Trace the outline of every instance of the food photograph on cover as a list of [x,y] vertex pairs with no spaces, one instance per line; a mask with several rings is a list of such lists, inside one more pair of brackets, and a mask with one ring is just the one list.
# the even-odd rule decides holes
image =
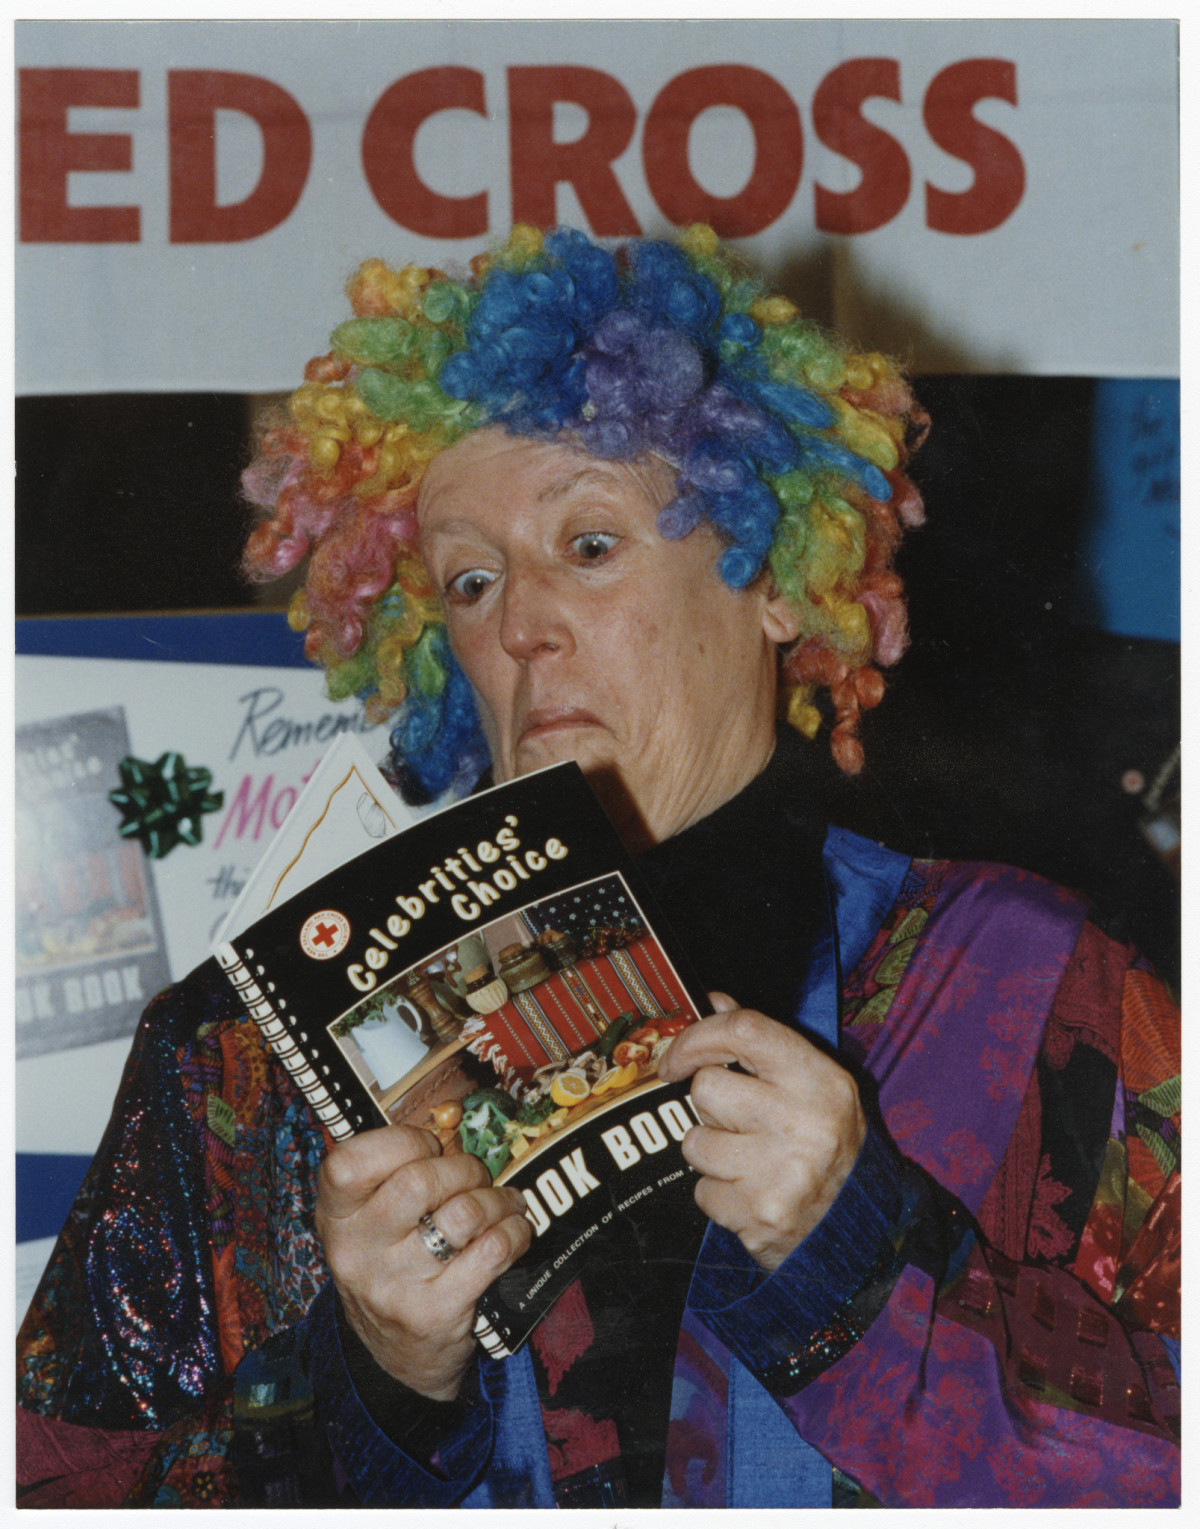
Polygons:
[[565,1125],[578,1123],[601,1100],[611,1103],[639,1083],[653,1080],[670,1039],[699,1017],[626,885],[615,875],[545,900],[477,930],[388,982],[329,1026],[329,1031],[388,1119],[432,1131],[445,1153],[467,1151],[483,1160],[493,1179]]
[[1188,1501],[1181,1479],[1181,820],[1180,24],[1168,18],[459,19],[449,15],[379,20],[23,20],[15,23],[14,1309],[18,1325],[15,1502],[21,1508],[401,1509],[715,1510],[1173,1508]]

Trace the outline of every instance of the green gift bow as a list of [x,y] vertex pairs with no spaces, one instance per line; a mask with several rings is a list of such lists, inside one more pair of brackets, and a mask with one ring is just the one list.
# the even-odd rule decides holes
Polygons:
[[164,858],[179,842],[195,845],[202,840],[201,816],[222,806],[223,792],[209,792],[213,774],[205,767],[189,767],[181,753],[169,750],[152,763],[128,755],[118,763],[123,788],[108,793],[108,800],[122,812],[122,821],[118,831],[121,838],[138,838],[151,858]]

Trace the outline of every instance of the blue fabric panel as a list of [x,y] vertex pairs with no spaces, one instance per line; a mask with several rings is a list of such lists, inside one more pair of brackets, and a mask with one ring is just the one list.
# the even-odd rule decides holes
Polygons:
[[17,1152],[16,1157],[16,1241],[22,1242],[55,1236],[61,1231],[92,1159],[89,1155]]
[[795,1025],[803,1033],[825,1042],[830,1049],[836,1049],[839,1037],[840,964],[838,954],[838,938],[834,908],[835,891],[826,863],[824,870],[826,905],[822,926],[813,943],[795,1015]]
[[[828,925],[815,943],[797,1014],[798,1027],[836,1047],[838,1042],[839,1000],[842,973],[853,969],[896,900],[911,863],[909,858],[841,829],[830,828],[824,846],[823,861],[830,902]],[[761,1383],[731,1354],[727,1419],[729,1470],[727,1485],[729,1507],[830,1507],[832,1503],[832,1471],[826,1459],[802,1438]]]
[[18,655],[80,657],[276,667],[308,667],[303,655],[303,634],[291,631],[282,612],[249,612],[196,615],[153,615],[130,617],[82,617],[67,619],[20,619],[16,627],[16,651]]
[[310,1354],[309,1371],[332,1449],[356,1496],[367,1507],[383,1507],[399,1502],[415,1502],[424,1507],[453,1507],[470,1479],[484,1470],[492,1442],[492,1415],[487,1406],[471,1410],[447,1448],[444,1475],[437,1475],[414,1462],[373,1421],[352,1382],[338,1335],[332,1282],[324,1285],[301,1325],[302,1339]]
[[833,889],[837,949],[841,973],[851,973],[864,954],[884,918],[897,900],[911,864],[911,858],[833,825],[828,831],[823,852],[824,869]]
[[884,917],[895,902],[911,864],[911,858],[883,847],[834,825],[828,830],[823,850],[823,865],[829,899],[829,914],[824,928],[815,941],[798,1006],[797,1021],[799,1028],[826,1041],[832,1049],[839,1043],[838,1012],[842,975],[856,967]]
[[1180,386],[1177,379],[1101,379],[1096,385],[1093,410],[1091,490],[1081,549],[1083,556],[1074,597],[1079,620],[1123,636],[1180,641]]
[[729,1377],[729,1470],[727,1480],[728,1506],[736,1508],[828,1508],[832,1506],[832,1470],[828,1461],[796,1433],[794,1426],[778,1404],[746,1368],[731,1355]]
[[485,1394],[491,1396],[495,1413],[495,1446],[486,1477],[462,1500],[463,1508],[509,1508],[532,1507],[551,1508],[555,1506],[545,1435],[531,1354],[526,1346],[504,1362],[480,1361]]

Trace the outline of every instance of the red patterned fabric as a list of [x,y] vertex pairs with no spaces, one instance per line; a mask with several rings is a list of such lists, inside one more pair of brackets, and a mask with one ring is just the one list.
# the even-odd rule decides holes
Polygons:
[[123,1504],[162,1437],[156,1432],[120,1431],[105,1432],[44,1417],[18,1407],[16,1422],[17,1483],[23,1507],[117,1507]]

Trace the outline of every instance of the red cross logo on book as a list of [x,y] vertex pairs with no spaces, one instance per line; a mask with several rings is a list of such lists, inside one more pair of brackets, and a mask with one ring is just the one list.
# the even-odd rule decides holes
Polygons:
[[350,933],[349,921],[339,911],[326,909],[310,915],[305,921],[300,933],[301,948],[311,959],[326,960],[336,956],[347,946]]

